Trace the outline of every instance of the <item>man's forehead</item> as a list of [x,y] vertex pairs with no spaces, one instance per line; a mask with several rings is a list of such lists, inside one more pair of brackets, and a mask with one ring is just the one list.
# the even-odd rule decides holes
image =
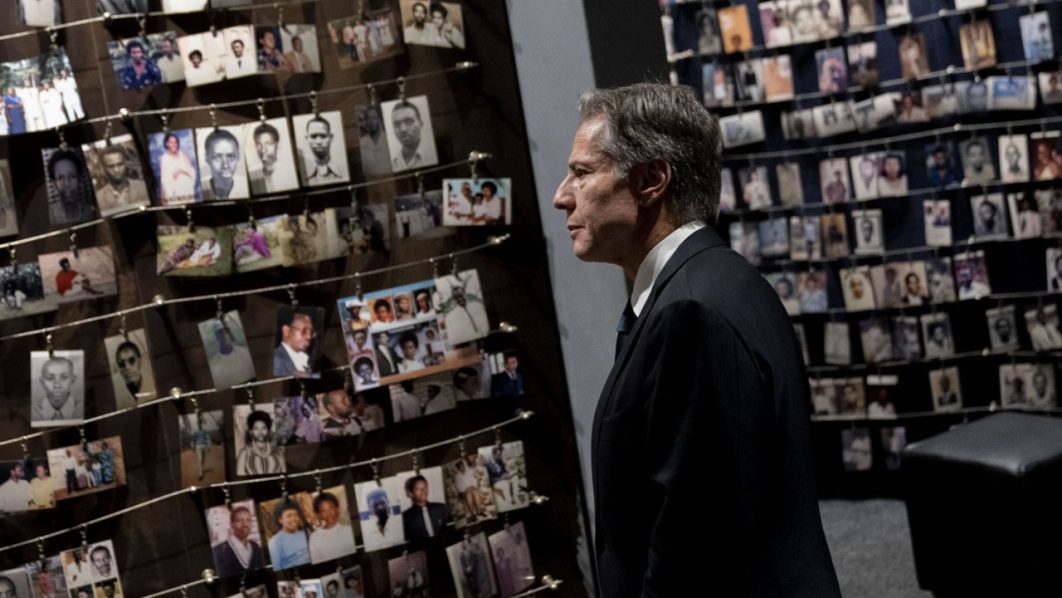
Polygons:
[[600,140],[603,134],[607,134],[607,120],[602,114],[584,119],[580,124],[575,134],[569,161],[596,161],[605,157],[600,150]]

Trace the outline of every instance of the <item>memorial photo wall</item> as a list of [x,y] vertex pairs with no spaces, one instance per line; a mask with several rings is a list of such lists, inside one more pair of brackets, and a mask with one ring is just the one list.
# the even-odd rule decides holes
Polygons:
[[719,120],[725,150],[719,229],[734,249],[759,267],[791,317],[807,362],[820,486],[825,494],[893,493],[902,446],[978,414],[1001,408],[1058,412],[1055,384],[1061,342],[1055,260],[1062,242],[1062,158],[1058,47],[1062,26],[1058,3],[936,2],[793,1],[661,4],[661,20],[674,80],[691,87]]

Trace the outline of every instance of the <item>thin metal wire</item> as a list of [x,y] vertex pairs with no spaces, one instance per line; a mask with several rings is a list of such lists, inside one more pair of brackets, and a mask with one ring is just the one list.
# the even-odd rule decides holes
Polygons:
[[975,302],[982,302],[1024,299],[1033,299],[1056,296],[1062,293],[1062,291],[1030,291],[1026,292],[992,293],[979,297],[919,306],[889,307],[879,307],[873,310],[860,310],[850,311],[844,308],[830,308],[824,311],[790,314],[791,320],[808,316],[841,315],[845,314],[871,316],[882,313],[917,311],[927,308],[931,310],[935,307],[963,304],[971,304]]
[[805,369],[810,373],[818,374],[825,373],[841,373],[849,371],[857,371],[904,367],[910,365],[963,361],[974,358],[983,357],[1040,358],[1048,357],[1056,360],[1062,356],[1062,350],[1036,351],[1018,351],[996,350],[986,348],[978,351],[969,351],[940,357],[916,359],[897,359],[872,363],[836,364],[817,366],[809,366]]
[[41,536],[0,547],[0,553],[5,552],[96,525],[100,523],[185,494],[193,494],[204,488],[226,488],[307,477],[362,467],[367,467],[373,464],[408,457],[415,453],[454,444],[460,439],[492,432],[530,418],[534,412],[527,410],[518,410],[515,416],[483,428],[441,441],[397,453],[389,454],[360,461],[302,472],[223,482],[201,487],[191,487],[170,492],[103,515],[67,528],[52,531]]
[[868,423],[872,422],[886,425],[891,421],[918,419],[933,417],[942,417],[969,414],[1002,411],[1016,411],[1032,413],[1038,413],[1050,415],[1062,413],[1062,408],[1040,408],[985,406],[983,407],[966,407],[945,411],[926,411],[899,413],[893,416],[876,418],[865,416],[812,416],[810,420],[814,423],[818,422],[841,423]]

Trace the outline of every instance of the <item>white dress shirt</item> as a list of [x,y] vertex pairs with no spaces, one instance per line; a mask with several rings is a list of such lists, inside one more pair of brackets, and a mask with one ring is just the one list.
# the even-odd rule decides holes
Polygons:
[[630,303],[635,316],[639,318],[649,298],[657,278],[668,262],[679,247],[687,238],[699,230],[707,226],[703,220],[694,220],[683,225],[676,229],[651,249],[641,263],[634,279]]

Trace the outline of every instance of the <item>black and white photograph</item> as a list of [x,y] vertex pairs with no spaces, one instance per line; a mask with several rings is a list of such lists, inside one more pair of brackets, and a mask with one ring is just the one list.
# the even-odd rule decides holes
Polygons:
[[824,359],[827,364],[836,365],[847,365],[852,363],[849,327],[847,322],[841,321],[829,321],[824,324]]
[[1047,235],[1062,231],[1062,189],[1038,189],[1033,192],[1036,199],[1038,210],[1041,216],[1041,224],[1042,234]]
[[986,79],[975,79],[968,81],[959,81],[955,83],[955,89],[958,96],[959,102],[960,113],[972,114],[978,114],[987,111],[989,107],[989,88]]
[[[867,375],[866,380],[867,408],[867,415],[869,419],[891,419],[896,417],[896,408],[891,395],[895,390],[899,381],[899,377],[895,375],[879,375]],[[917,322],[915,328],[917,333]]]
[[787,272],[774,272],[765,274],[766,280],[776,292],[784,308],[789,315],[798,315],[800,312],[800,303],[796,293],[797,285],[797,277],[793,273]]
[[443,191],[445,199],[442,221],[443,226],[485,226],[510,224],[512,215],[511,178],[464,178],[452,179],[443,179]]
[[927,178],[930,186],[939,189],[943,189],[953,185],[960,184],[963,178],[956,155],[954,144],[944,141],[926,145],[926,158],[925,162]]
[[[1000,404],[1005,408],[1023,408],[1029,405],[1028,396],[1031,390],[1034,369],[1032,364],[1024,363],[1012,363],[999,365]],[[1046,383],[1043,381],[1045,394],[1047,392]]]
[[204,201],[247,199],[249,195],[249,186],[243,150],[240,145],[244,136],[244,125],[205,127],[196,129],[195,134],[202,196]]
[[848,239],[847,228],[847,221],[844,212],[831,212],[822,215],[822,221],[821,225],[822,231],[824,255],[828,258],[835,258],[844,257],[850,254]]
[[328,33],[335,47],[340,68],[351,68],[358,65],[389,57],[402,52],[402,47],[398,33],[398,17],[390,7],[378,10],[365,11],[362,16],[357,15],[329,21],[327,25]]
[[1020,192],[1007,193],[1007,200],[1014,237],[1020,239],[1034,238],[1042,236],[1042,219],[1035,198],[1030,192]]
[[1035,76],[993,76],[986,80],[989,90],[989,98],[988,107],[992,110],[1032,110],[1036,108],[1037,90],[1037,80]]
[[452,234],[452,229],[442,228],[443,222],[443,192],[439,189],[434,189],[430,191],[397,196],[395,200],[395,211],[396,231],[399,239],[415,237],[436,238]]
[[31,427],[37,428],[63,426],[79,424],[85,418],[85,380],[84,371],[85,357],[83,351],[31,351],[30,356],[31,404]]
[[873,455],[869,428],[849,428],[841,430],[842,450],[842,460],[845,471],[869,471],[873,465]]
[[771,258],[778,258],[789,257],[789,244],[787,220],[783,217],[760,220],[758,224],[760,243],[760,256]]
[[956,293],[951,258],[947,257],[932,257],[925,260],[926,277],[928,282],[930,303],[936,304],[954,302],[956,298]]
[[978,239],[995,239],[1004,238],[1008,236],[1007,217],[1007,211],[1002,193],[992,193],[985,195],[975,195],[970,198],[974,229],[974,237]]
[[962,396],[958,368],[953,366],[928,371],[929,382],[934,410],[938,412],[951,412],[960,410],[962,406]]
[[202,486],[225,481],[226,477],[225,454],[224,416],[223,410],[210,410],[178,415],[178,429],[180,449],[180,462],[182,487]]
[[969,252],[955,255],[953,259],[954,274],[959,300],[979,299],[992,293],[983,250]]
[[255,378],[255,372],[242,322],[237,311],[233,310],[223,314],[221,318],[212,318],[199,323],[198,327],[214,385],[217,389],[225,389]]
[[0,462],[0,514],[8,515],[33,510],[50,509],[55,507],[54,491],[55,483],[50,474],[47,459],[28,457],[8,462]]
[[401,515],[401,502],[404,481],[397,476],[392,476],[377,480],[355,483],[354,488],[360,529],[365,552],[371,552],[391,547],[405,542],[403,519]]
[[790,244],[789,255],[792,260],[817,260],[822,258],[822,242],[820,234],[820,219],[815,216],[791,216],[789,220],[789,236]]
[[833,417],[838,415],[838,403],[834,385],[832,380],[817,378],[811,378],[809,381],[812,419],[818,419],[826,417]]
[[881,161],[885,152],[870,152],[853,156],[849,158],[852,180],[852,190],[855,199],[860,201],[877,198],[879,194],[879,186],[878,182],[881,169]]
[[757,210],[770,207],[772,203],[771,193],[766,166],[757,166],[751,165],[738,170],[738,175],[743,201],[746,207],[751,210]]
[[117,409],[133,408],[141,402],[156,398],[155,379],[147,347],[145,330],[141,328],[128,331],[124,334],[107,337],[104,341],[111,381],[114,389]]
[[847,161],[843,158],[821,160],[819,168],[821,197],[824,204],[834,204],[847,202],[851,197],[851,185],[849,179]]
[[753,102],[762,102],[764,98],[764,87],[762,65],[761,59],[750,59],[734,64],[734,78],[738,101]]
[[446,551],[458,598],[488,598],[497,594],[497,586],[492,569],[490,551],[486,536],[482,531],[471,536],[467,536],[459,542],[447,547]]
[[889,262],[870,267],[871,276],[875,293],[875,301],[878,308],[899,308],[905,305],[904,299],[905,295],[904,279],[908,269],[907,263],[901,262]]
[[782,112],[781,117],[783,136],[786,140],[794,140],[812,138],[816,136],[814,117],[811,108],[792,111]]
[[81,148],[69,147],[67,148],[45,148],[41,150],[48,201],[50,222],[53,226],[58,227],[76,224],[97,217],[91,179]]
[[852,104],[852,111],[856,127],[861,132],[869,132],[896,122],[895,104],[900,100],[900,92],[885,92]]
[[266,567],[268,562],[260,533],[255,502],[251,499],[245,499],[226,505],[219,505],[206,509],[205,516],[215,571],[219,577],[232,577]]
[[182,62],[186,86],[193,87],[214,83],[224,80],[226,76],[226,57],[229,51],[226,45],[225,37],[221,31],[214,31],[187,35],[176,38],[178,49]]
[[816,134],[820,139],[854,131],[857,128],[851,100],[839,100],[813,107],[812,112]]
[[264,195],[297,189],[299,185],[295,164],[293,147],[287,119],[283,118],[274,118],[243,126],[243,157],[246,168],[250,191],[256,195]]
[[993,181],[996,177],[996,171],[986,137],[973,137],[959,142],[959,150],[963,168],[963,182],[968,185],[976,185]]
[[[389,595],[393,597],[416,597],[429,595],[429,568],[426,550],[420,550],[412,552],[404,551],[401,555],[388,560]],[[352,592],[349,586],[347,590],[348,596],[353,595],[357,598],[361,598],[365,595],[360,592]]]
[[718,19],[715,9],[707,5],[697,12],[695,18],[696,28],[698,35],[698,53],[702,56],[708,56],[721,53],[722,49],[722,38],[719,30]]
[[391,158],[391,152],[388,145],[388,136],[385,130],[381,107],[377,104],[360,104],[355,107],[359,136],[359,154],[363,175],[367,178],[383,176],[392,173]]
[[275,406],[273,401],[253,404],[242,403],[233,406],[234,447],[237,476],[255,476],[279,474],[286,471],[284,448],[275,429]]
[[834,380],[834,387],[838,403],[838,415],[853,418],[861,418],[865,416],[866,411],[865,390],[863,378],[846,378]]
[[853,225],[853,235],[855,242],[854,254],[859,255],[881,255],[885,251],[882,236],[882,213],[880,209],[870,209],[852,211]]
[[918,318],[911,316],[897,316],[892,318],[892,327],[894,358],[900,360],[913,360],[922,358],[922,349],[919,337],[919,323]]
[[864,42],[847,45],[848,78],[853,86],[876,87],[880,81],[877,62],[877,44],[873,41]]
[[[18,216],[15,203],[15,193],[12,183],[10,165],[9,160],[0,160],[0,237],[14,235],[19,232]],[[7,119],[6,118],[0,118],[0,122]]]
[[392,415],[395,422],[405,421],[449,410],[456,407],[456,398],[453,385],[453,376],[449,371],[420,378],[407,380],[400,383],[392,384],[388,386],[392,408]]
[[1018,328],[1016,316],[1016,309],[1014,305],[1006,305],[986,310],[986,321],[989,334],[990,346],[993,351],[1014,351],[1020,347],[1018,336]]
[[526,590],[536,582],[526,532],[523,522],[516,522],[492,534],[488,538],[497,579],[499,592],[502,598],[508,598]]
[[418,0],[401,0],[400,5],[403,37],[406,44],[444,48],[463,49],[465,45],[465,33],[461,4],[446,2],[426,2]]
[[422,542],[447,536],[451,519],[449,510],[446,504],[446,498],[442,467],[430,467],[401,473],[396,476],[402,483],[404,493],[399,499],[406,542]]
[[758,109],[746,112],[724,116],[718,120],[724,148],[732,148],[760,142],[765,139],[765,132],[762,112]]
[[15,598],[24,597],[28,598],[34,596],[31,587],[30,579],[25,569],[21,568],[16,568],[5,571],[0,571],[0,596]]
[[934,359],[948,357],[955,354],[955,349],[950,318],[948,314],[943,312],[928,313],[920,316],[922,331],[925,342],[925,358]]
[[998,147],[1000,159],[1000,179],[1003,183],[1026,182],[1030,180],[1028,138],[1025,134],[1013,134],[1011,135],[1000,135],[998,142]]
[[391,170],[396,173],[431,166],[438,164],[438,159],[428,99],[424,94],[408,98],[383,102],[381,107],[391,160]]
[[1059,159],[1062,149],[1060,149],[1060,140],[1062,136],[1059,131],[1038,131],[1029,135],[1033,148],[1031,155],[1032,156],[1031,167],[1033,175],[1033,179],[1038,181],[1062,178],[1062,164]]
[[66,251],[38,255],[42,285],[47,300],[59,303],[66,303],[117,295],[117,283],[112,251],[109,246],[80,248],[76,251]]
[[908,191],[908,180],[906,156],[902,151],[888,151],[883,153],[879,162],[878,195],[882,197],[893,197],[906,195]]
[[779,200],[781,205],[785,207],[796,207],[802,205],[804,201],[802,182],[802,177],[800,171],[800,164],[796,162],[785,162],[776,165],[775,170],[779,191]]
[[1049,408],[1057,406],[1055,369],[1053,365],[1045,363],[1033,365],[1030,375],[1029,382],[1026,387],[1030,389],[1026,396],[1028,406],[1032,408]]
[[1028,334],[1034,351],[1046,351],[1058,349],[1062,349],[1062,334],[1059,329],[1059,319],[1056,304],[1051,303],[1040,305],[1024,312],[1024,317]]
[[162,206],[202,201],[199,179],[199,170],[193,132],[190,128],[158,133],[148,134],[148,148],[152,169],[158,185],[157,192]]
[[925,262],[918,260],[904,263],[902,271],[903,279],[902,302],[903,306],[919,306],[929,303],[929,294]]
[[491,330],[479,277],[476,270],[466,270],[455,274],[441,276],[435,279],[435,292],[433,296],[433,305],[444,327],[448,346],[455,346],[485,337]]
[[[290,68],[292,73],[312,73],[321,71],[321,65],[317,34],[315,25],[307,24],[284,23],[279,25],[280,39],[280,45],[284,50],[284,56]],[[366,23],[366,27],[371,30],[376,24],[376,20],[370,19]],[[379,41],[381,35],[377,30],[374,41]]]
[[873,317],[859,321],[861,344],[865,363],[880,363],[892,360],[894,356],[894,352],[891,334],[891,329],[888,319],[884,317]]
[[100,216],[106,217],[124,211],[150,205],[150,200],[146,180],[136,147],[130,134],[84,144],[82,150],[86,165],[95,193],[95,197]]
[[1021,36],[1025,59],[1030,62],[1037,62],[1055,59],[1054,46],[1049,15],[1047,11],[1036,11],[1031,8],[1030,12],[1019,16],[1019,24],[1021,31]]
[[1040,72],[1038,78],[1041,101],[1046,105],[1052,105],[1062,103],[1062,71]]
[[947,247],[952,244],[952,235],[950,201],[946,199],[931,199],[923,201],[923,216],[926,245]]
[[293,376],[297,378],[319,378],[318,372],[322,366],[319,362],[320,344],[319,339],[324,329],[324,309],[319,307],[293,306],[278,306],[274,342],[272,375],[276,377]]
[[17,7],[17,19],[19,25],[44,28],[51,27],[61,24],[63,20],[62,6],[60,0],[18,0]]
[[103,491],[126,485],[126,476],[121,439],[118,435],[98,440],[47,450],[48,467],[54,481],[54,497],[58,501],[86,494]]
[[341,111],[329,111],[316,114],[293,115],[292,120],[293,134],[301,168],[300,179],[302,184],[309,187],[349,182],[350,178]]
[[875,308],[874,290],[872,285],[869,266],[857,266],[850,268],[840,269],[840,277],[842,290],[846,311],[858,311],[871,310]]
[[54,311],[58,308],[57,302],[54,296],[46,295],[39,263],[35,261],[0,267],[0,288],[2,288],[2,301],[0,301],[0,321],[15,318]]

